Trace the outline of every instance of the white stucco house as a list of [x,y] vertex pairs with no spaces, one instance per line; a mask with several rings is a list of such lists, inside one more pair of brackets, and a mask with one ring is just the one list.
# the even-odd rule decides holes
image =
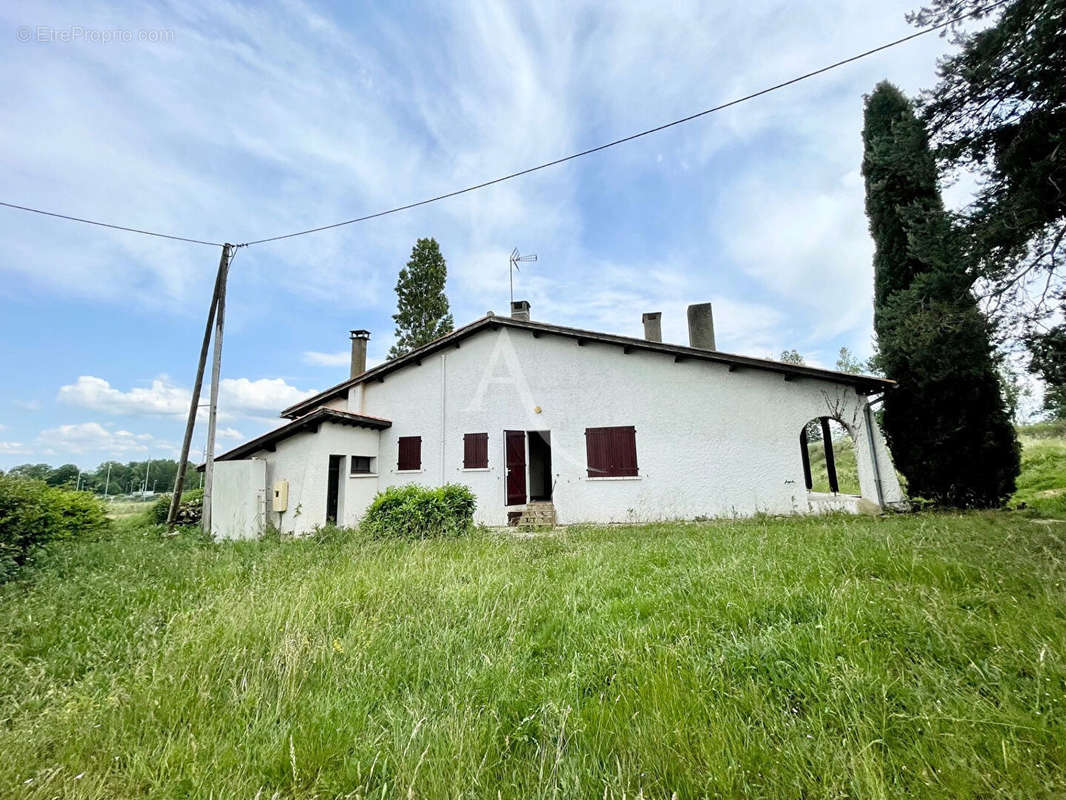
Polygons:
[[[510,317],[487,315],[405,356],[365,370],[368,331],[352,331],[352,377],[281,412],[289,422],[216,458],[212,507],[215,535],[226,537],[255,536],[267,523],[297,535],[329,522],[354,526],[378,491],[401,484],[463,483],[477,494],[477,522],[500,526],[530,520],[560,523],[646,521],[768,513],[785,514],[888,505],[903,499],[891,458],[869,408],[871,399],[892,388],[892,381],[716,351],[710,303],[688,307],[690,343],[686,346],[661,342],[661,314],[644,314],[644,339],[592,332],[530,320],[529,303],[516,301]],[[832,418],[844,425],[854,440],[861,496],[812,493],[806,442],[807,422]]]

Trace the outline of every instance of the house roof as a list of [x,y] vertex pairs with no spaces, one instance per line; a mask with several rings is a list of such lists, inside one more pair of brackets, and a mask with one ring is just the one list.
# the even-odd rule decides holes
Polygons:
[[654,342],[644,339],[597,332],[540,322],[489,315],[463,326],[399,358],[393,359],[285,409],[280,415],[289,418],[298,418],[322,403],[346,394],[350,388],[369,380],[383,380],[386,375],[411,364],[420,364],[423,358],[442,349],[459,346],[462,340],[485,329],[495,330],[504,327],[528,331],[534,336],[555,335],[576,339],[579,343],[592,342],[619,345],[624,353],[639,351],[657,352],[674,357],[675,362],[698,360],[727,364],[731,369],[756,369],[779,373],[790,379],[798,377],[816,378],[850,386],[863,393],[881,392],[896,385],[894,381],[874,376],[842,372],[667,343]]
[[[315,432],[322,421],[380,430],[391,426],[392,422],[386,419],[341,411],[326,407],[320,407],[314,411],[228,451],[216,457],[215,461],[237,460],[264,449],[273,449],[277,442],[307,430]],[[197,469],[202,470],[204,465],[200,465]]]

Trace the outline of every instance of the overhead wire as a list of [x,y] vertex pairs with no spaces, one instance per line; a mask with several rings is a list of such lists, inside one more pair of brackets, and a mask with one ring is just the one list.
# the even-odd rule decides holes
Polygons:
[[223,243],[213,242],[187,237],[125,226],[72,216],[12,203],[0,201],[1,206],[61,219],[81,223],[117,230],[173,240],[209,246],[222,246]]
[[418,201],[351,219],[285,234],[245,242],[242,246],[252,246],[297,237],[366,221],[419,207],[482,189],[602,151],[697,119],[723,110],[779,90],[854,62],[936,31],[941,30],[971,17],[982,15],[1012,0],[999,0],[994,3],[931,26],[890,42],[765,88],[675,120],[632,134],[584,150],[473,185]]
[[[948,27],[973,17],[979,17],[1013,0],[999,0],[990,4],[927,27],[905,36],[765,88],[680,118],[586,149],[463,188],[391,208],[338,222],[236,244],[235,249],[284,240],[359,223],[434,203],[489,187],[621,145],[712,114],[777,91]],[[0,201],[0,206],[85,224],[183,242],[222,248],[223,243],[103,222],[59,213],[8,202]]]

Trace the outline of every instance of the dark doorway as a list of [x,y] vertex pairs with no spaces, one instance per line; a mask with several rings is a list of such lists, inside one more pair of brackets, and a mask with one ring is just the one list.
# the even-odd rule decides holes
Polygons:
[[506,469],[506,505],[523,505],[527,502],[526,483],[526,435],[524,431],[505,431]]
[[529,498],[533,501],[550,501],[552,497],[552,472],[550,431],[528,431],[529,464]]
[[329,455],[326,514],[326,523],[337,524],[340,483],[344,455]]

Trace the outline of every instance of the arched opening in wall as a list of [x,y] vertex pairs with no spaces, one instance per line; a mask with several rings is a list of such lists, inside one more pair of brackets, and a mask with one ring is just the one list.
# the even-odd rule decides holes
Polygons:
[[811,419],[800,431],[800,447],[806,487],[809,492],[853,495],[857,496],[861,494],[859,483],[854,439],[848,428],[829,416]]

